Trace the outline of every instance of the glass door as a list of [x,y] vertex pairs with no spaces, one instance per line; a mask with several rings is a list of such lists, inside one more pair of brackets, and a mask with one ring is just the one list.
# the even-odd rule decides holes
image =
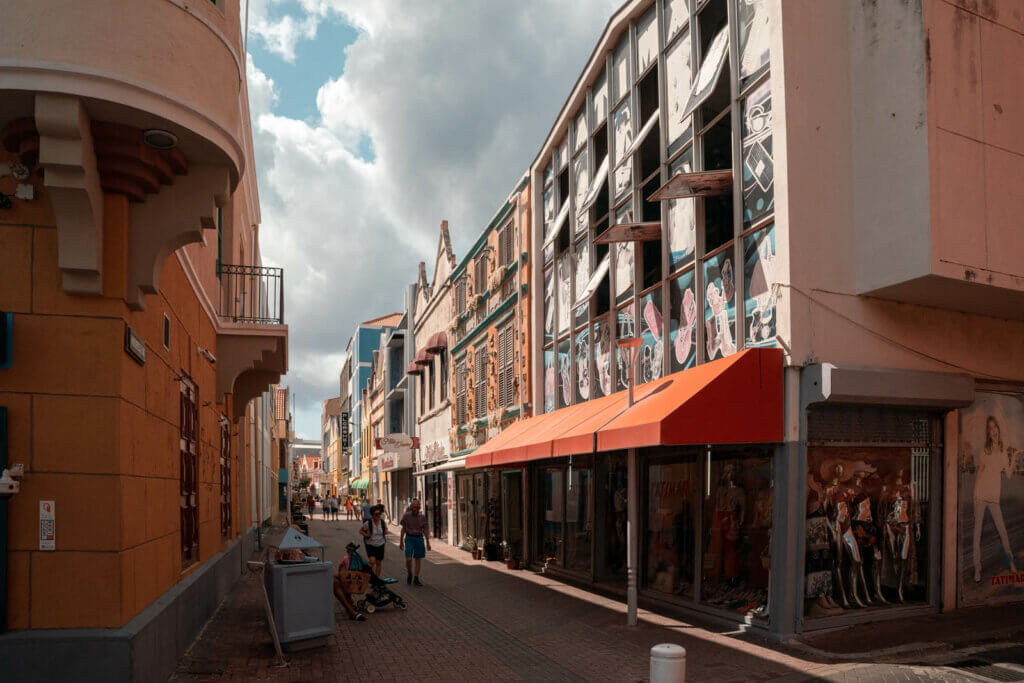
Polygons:
[[504,472],[502,480],[503,520],[503,537],[510,545],[513,558],[522,559],[523,532],[522,523],[522,472]]
[[628,486],[626,457],[624,453],[614,453],[605,457],[599,456],[598,460],[599,464],[595,494],[596,498],[596,547],[602,549],[596,558],[595,569],[597,581],[625,582],[627,577],[627,504]]
[[536,539],[536,558],[542,563],[559,566],[563,563],[564,502],[564,471],[558,467],[548,467],[537,470],[537,501],[538,513],[536,517],[537,528]]

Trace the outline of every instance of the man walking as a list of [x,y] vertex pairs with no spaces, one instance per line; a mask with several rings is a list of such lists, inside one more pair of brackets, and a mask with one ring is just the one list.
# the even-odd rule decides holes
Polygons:
[[426,516],[422,513],[419,499],[413,499],[409,508],[403,516],[400,522],[401,530],[399,547],[405,550],[407,574],[407,583],[417,586],[423,585],[420,579],[421,563],[425,555],[425,551],[430,549],[429,539],[427,535],[428,527]]
[[362,521],[366,522],[370,520],[373,506],[371,504],[368,495],[363,501],[361,509],[362,517]]

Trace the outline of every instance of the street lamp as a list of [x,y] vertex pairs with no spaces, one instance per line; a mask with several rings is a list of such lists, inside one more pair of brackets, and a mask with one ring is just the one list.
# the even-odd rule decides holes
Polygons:
[[[627,501],[627,625],[634,627],[637,623],[638,600],[637,577],[638,555],[638,477],[636,463],[636,448],[629,448],[627,479],[628,486]],[[628,406],[632,407],[634,403],[635,364],[642,341],[641,337],[623,337],[618,340],[618,348],[627,352],[629,373],[628,380]]]

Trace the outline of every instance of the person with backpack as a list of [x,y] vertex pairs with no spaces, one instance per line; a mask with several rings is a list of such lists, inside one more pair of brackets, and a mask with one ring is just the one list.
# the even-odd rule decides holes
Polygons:
[[360,529],[360,533],[363,537],[367,555],[374,573],[379,576],[381,574],[388,531],[386,523],[382,520],[382,510],[380,505],[371,507],[371,518],[363,523]]

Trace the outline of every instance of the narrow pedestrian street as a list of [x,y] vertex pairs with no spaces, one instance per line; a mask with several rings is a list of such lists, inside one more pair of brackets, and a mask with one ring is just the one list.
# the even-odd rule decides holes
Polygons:
[[[997,679],[970,677],[948,667],[858,661],[832,662],[794,650],[782,651],[767,641],[735,630],[679,621],[641,610],[641,624],[635,628],[625,626],[624,605],[529,571],[509,571],[502,563],[475,561],[466,553],[438,541],[423,564],[423,587],[407,586],[402,555],[397,546],[397,530],[393,527],[384,562],[386,575],[401,579],[393,588],[409,603],[406,612],[388,606],[368,616],[367,622],[350,622],[339,605],[335,604],[336,630],[325,647],[285,654],[288,667],[275,667],[273,645],[265,625],[259,585],[252,576],[244,576],[181,661],[170,681],[337,681],[355,678],[374,680],[565,680],[646,681],[650,646],[666,641],[686,647],[688,681],[843,681],[876,680],[972,681]],[[357,537],[357,522],[315,520],[310,523],[310,535],[326,544],[326,557],[336,564],[348,542]],[[956,659],[947,653],[940,660]]]

